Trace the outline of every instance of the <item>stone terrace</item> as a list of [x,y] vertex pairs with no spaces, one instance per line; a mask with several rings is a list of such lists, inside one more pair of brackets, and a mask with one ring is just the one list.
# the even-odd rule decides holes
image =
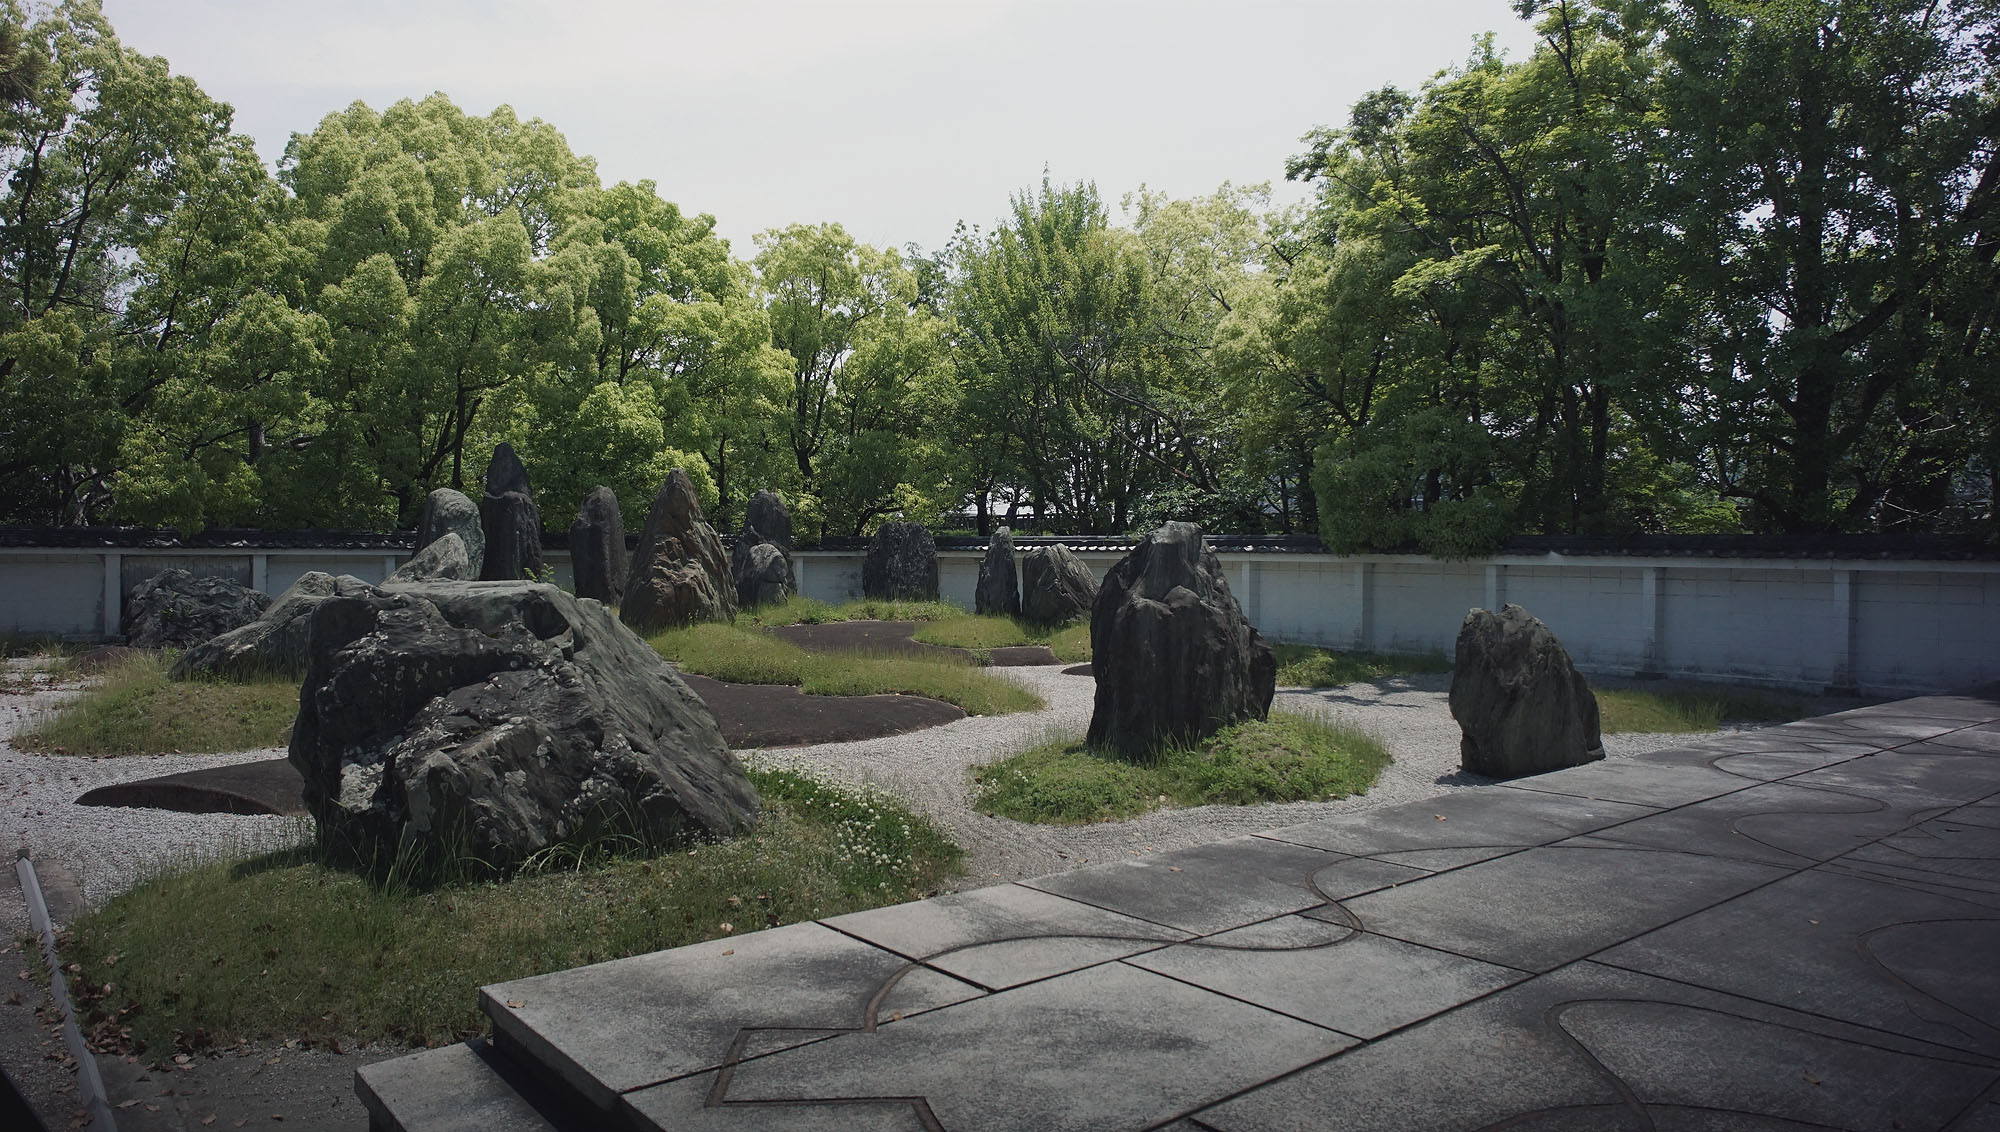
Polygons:
[[1537,1129],[1554,1130],[2000,1129],[2000,686],[1969,694],[1915,699],[1056,876],[803,924],[485,988],[496,1037],[365,1067],[357,1086],[379,1129],[505,1131],[525,1128],[1019,1130]]

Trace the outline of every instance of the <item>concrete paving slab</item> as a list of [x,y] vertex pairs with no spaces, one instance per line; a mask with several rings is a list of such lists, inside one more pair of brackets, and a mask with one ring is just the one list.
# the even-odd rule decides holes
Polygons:
[[1363,857],[1343,857],[1315,872],[1311,882],[1314,889],[1327,900],[1340,901],[1363,893],[1414,881],[1430,874],[1431,870],[1415,866]]
[[1412,1132],[1498,1128],[1656,1132],[1660,1129],[1938,1128],[1980,1095],[1997,1073],[1991,1063],[1743,1000],[1585,962],[1529,980],[1199,1113],[1193,1118],[1218,1132]]
[[990,989],[1000,989],[1149,950],[1189,937],[1187,933],[1017,884],[992,886],[928,900],[852,914],[823,921],[829,926]]
[[720,1070],[641,1090],[624,1098],[621,1111],[631,1126],[685,1132],[764,1132],[779,1128],[787,1132],[936,1132],[935,1120],[921,1098],[839,1100],[816,1103],[714,1101],[716,1083],[722,1074]]
[[[1411,867],[1434,869],[1456,867],[1523,848],[1542,845],[1656,812],[1656,808],[1609,801],[1594,801],[1557,794],[1501,789],[1455,792],[1417,802],[1383,807],[1268,831],[1264,836],[1344,854],[1384,859]],[[1426,862],[1409,851],[1442,849],[1460,852]]]
[[[478,1039],[368,1065],[356,1070],[356,1090],[374,1128],[385,1130],[424,1129],[476,1129],[485,1132],[556,1132],[558,1126],[521,1089],[494,1070],[490,1042]],[[383,1098],[395,1098],[393,1110]]]
[[1782,782],[1769,783],[1625,823],[1560,845],[1618,845],[1687,851],[1800,868],[1861,848],[1878,838],[1905,830],[1917,819],[1912,813],[1895,810],[1878,801],[1839,790],[1813,789]]
[[1929,746],[1879,753],[1801,774],[1787,781],[1794,785],[1835,789],[1879,800],[1890,806],[1915,811],[1930,807],[1942,811],[1982,800],[2000,792],[2000,759],[1962,749]]
[[1752,862],[1661,850],[1555,847],[1534,849],[1348,900],[1345,905],[1369,931],[1527,971],[1546,971],[1784,876],[1784,869]]
[[1523,979],[1525,973],[1371,934],[1351,931],[1336,940],[1284,949],[1237,950],[1219,946],[1229,935],[1170,947],[1129,960],[1133,965],[1358,1037],[1374,1038]]
[[1725,752],[1652,752],[1645,760],[1629,759],[1606,760],[1506,782],[1504,789],[1534,791],[1667,809],[1723,795],[1752,786],[1757,780],[1713,768],[1710,763]]
[[[868,1034],[849,1034],[737,1066],[724,1094],[727,1102],[818,1102],[826,1099],[921,1098],[940,1127],[955,1132],[1093,1132],[1151,1127],[1349,1047],[1354,1039],[1122,963],[1110,963],[938,1010]],[[631,1100],[635,1110],[648,1102],[641,1094]]]
[[2000,912],[1973,903],[1892,884],[1840,875],[1823,867],[1800,873],[1602,952],[1600,961],[1993,1057],[2000,1056],[2000,967],[1990,959],[2000,953]]
[[977,987],[911,965],[904,957],[812,922],[481,988],[482,1007],[494,1022],[496,1039],[504,1049],[519,1051],[557,1074],[595,1108],[609,1110],[620,1093],[724,1065],[738,1039],[763,1030],[767,1048],[821,1040],[832,1033],[864,1027],[896,1013],[908,1015],[982,994]]
[[1205,845],[1029,880],[1027,886],[1200,936],[1312,907],[1326,901],[1310,884],[1315,872],[1338,859],[1325,851],[1247,835]]

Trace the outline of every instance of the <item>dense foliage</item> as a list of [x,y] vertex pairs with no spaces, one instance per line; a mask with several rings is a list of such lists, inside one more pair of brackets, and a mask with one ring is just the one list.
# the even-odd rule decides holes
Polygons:
[[669,467],[687,468],[722,527],[760,487],[786,496],[806,537],[863,533],[887,516],[957,527],[1119,532],[1182,516],[1234,531],[1315,531],[1343,551],[1417,545],[1439,555],[1475,555],[1512,533],[1925,531],[1993,536],[2000,465],[2000,67],[2000,0],[1516,0],[1540,43],[1518,62],[1483,48],[1412,92],[1388,87],[1354,105],[1343,128],[1313,130],[1286,170],[1314,188],[1307,205],[1274,211],[1262,186],[1180,201],[1140,189],[1115,222],[1094,186],[1042,183],[1016,197],[991,230],[967,228],[940,250],[870,248],[833,223],[763,232],[747,261],[648,182],[605,186],[548,122],[466,113],[443,96],[332,112],[269,172],[221,105],[166,65],[122,46],[90,0],[34,8],[0,2],[0,522],[408,527],[431,487],[476,483],[493,443],[510,440],[530,465],[551,526],[597,482],[612,486],[633,515]]

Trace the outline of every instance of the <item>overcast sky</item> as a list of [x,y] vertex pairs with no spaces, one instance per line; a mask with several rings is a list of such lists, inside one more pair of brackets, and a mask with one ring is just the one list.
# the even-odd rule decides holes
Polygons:
[[471,114],[503,104],[556,125],[576,152],[594,156],[604,183],[649,178],[686,211],[712,213],[738,256],[753,255],[752,234],[791,222],[841,221],[857,238],[879,245],[941,247],[959,219],[987,227],[1006,211],[1009,194],[1038,183],[1045,165],[1055,182],[1094,181],[1109,205],[1142,183],[1178,197],[1270,180],[1283,200],[1300,193],[1283,182],[1283,163],[1314,124],[1340,125],[1356,98],[1387,83],[1414,89],[1438,70],[1465,59],[1476,36],[1490,30],[1519,59],[1533,40],[1506,0],[1232,0],[1226,4],[1177,0],[711,0],[698,4],[655,0],[102,0],[124,44],[160,56],[235,108],[237,127],[274,163],[290,137],[358,99],[376,108],[441,90]]

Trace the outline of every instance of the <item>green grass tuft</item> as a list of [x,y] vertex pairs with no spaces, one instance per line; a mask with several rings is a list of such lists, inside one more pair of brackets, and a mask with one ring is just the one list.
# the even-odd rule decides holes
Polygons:
[[795,595],[783,603],[739,612],[738,623],[759,626],[777,626],[859,620],[888,620],[933,621],[965,616],[965,611],[956,605],[944,602],[892,601],[861,599],[836,605],[819,600]]
[[295,678],[265,677],[239,683],[205,679],[173,681],[166,678],[171,659],[141,655],[115,665],[79,697],[57,709],[51,717],[13,738],[17,749],[92,757],[152,754],[168,752],[197,753],[231,752],[286,744],[299,704],[299,683]]
[[1047,645],[1061,662],[1072,663],[1090,660],[1089,628],[1087,621],[1056,627],[1043,626],[1017,618],[960,613],[918,627],[913,638],[924,643],[968,649],[983,658],[993,648],[1029,645]]
[[1417,655],[1340,651],[1297,644],[1277,643],[1272,646],[1279,665],[1277,684],[1282,687],[1333,687],[1410,675],[1450,672],[1450,661],[1441,653]]
[[1806,717],[1806,705],[1798,699],[1729,690],[1681,688],[1654,690],[1624,688],[1595,690],[1600,712],[1600,729],[1606,733],[1690,733],[1716,731],[1725,722],[1756,723],[1791,722]]
[[978,791],[974,806],[982,812],[1028,822],[1055,824],[1081,824],[1124,819],[1167,805],[1186,806],[1336,799],[1367,790],[1390,758],[1377,740],[1355,729],[1294,714],[1273,714],[1268,721],[1250,721],[1226,728],[1203,743],[1169,745],[1148,762],[1131,762],[1111,752],[1097,752],[1076,741],[1055,740],[974,771]]
[[477,986],[918,898],[957,871],[962,852],[934,825],[887,797],[840,790],[785,772],[752,772],[767,807],[760,828],[745,836],[643,858],[585,862],[508,880],[423,889],[379,883],[321,862],[310,849],[190,865],[147,881],[80,919],[69,932],[64,956],[82,969],[73,980],[99,1049],[137,1049],[155,1058],[235,1041],[297,1039],[325,1047],[379,1040],[435,1045],[483,1032],[487,1024],[475,1005]]
[[957,658],[851,653],[814,653],[757,630],[717,623],[708,623],[654,634],[649,641],[660,654],[687,671],[734,683],[798,685],[807,695],[863,695],[889,693],[921,695],[951,703],[976,716],[1040,709],[1044,702],[1034,693]]

